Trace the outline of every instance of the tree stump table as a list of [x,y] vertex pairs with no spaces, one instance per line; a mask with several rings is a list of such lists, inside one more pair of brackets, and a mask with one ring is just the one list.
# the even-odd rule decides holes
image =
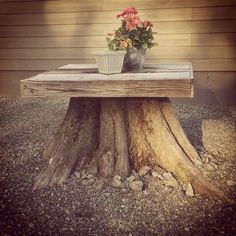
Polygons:
[[190,183],[196,193],[226,199],[224,193],[204,178],[198,168],[202,162],[194,147],[190,143],[174,113],[168,97],[193,97],[193,72],[191,63],[181,63],[169,64],[153,64],[145,65],[144,71],[109,75],[99,74],[95,65],[68,65],[21,81],[21,91],[22,97],[71,96],[68,110],[63,121],[55,135],[49,140],[42,156],[47,159],[49,163],[38,175],[35,180],[34,189],[63,183],[74,171],[80,171],[84,169],[98,175],[109,178],[118,174],[123,178],[128,177],[131,169],[139,170],[143,166],[157,165],[172,173],[179,179],[186,183]]

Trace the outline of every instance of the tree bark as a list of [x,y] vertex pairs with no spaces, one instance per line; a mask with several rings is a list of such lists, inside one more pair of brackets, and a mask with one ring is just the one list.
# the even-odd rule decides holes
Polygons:
[[101,176],[109,178],[115,175],[119,175],[123,178],[128,177],[131,168],[138,171],[143,166],[147,165],[149,166],[158,165],[175,175],[179,179],[186,183],[191,183],[196,193],[228,200],[224,193],[215,186],[208,182],[202,175],[198,168],[202,163],[198,154],[189,141],[175,115],[170,102],[168,98],[149,99],[147,98],[106,98],[102,99],[80,98],[71,98],[68,110],[64,120],[59,128],[58,132],[51,138],[43,153],[44,158],[49,159],[49,163],[47,167],[41,171],[35,180],[34,189],[61,183],[75,170],[80,170],[91,167],[96,169],[96,173]]

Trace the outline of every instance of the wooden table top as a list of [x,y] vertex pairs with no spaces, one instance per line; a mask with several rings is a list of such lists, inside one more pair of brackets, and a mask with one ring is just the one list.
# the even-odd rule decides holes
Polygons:
[[181,63],[171,63],[145,64],[143,72],[131,72],[107,75],[99,74],[96,64],[72,64],[60,67],[58,69],[40,74],[27,79],[21,80],[21,97],[45,97],[49,96],[72,97],[193,97],[193,73],[192,64],[188,62]]

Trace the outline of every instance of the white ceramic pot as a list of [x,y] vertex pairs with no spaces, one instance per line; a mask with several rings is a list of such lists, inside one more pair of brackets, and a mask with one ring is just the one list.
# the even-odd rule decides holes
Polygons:
[[110,74],[121,73],[123,65],[124,57],[126,53],[126,51],[97,51],[93,53],[95,56],[96,62],[98,67],[99,73],[108,74]]

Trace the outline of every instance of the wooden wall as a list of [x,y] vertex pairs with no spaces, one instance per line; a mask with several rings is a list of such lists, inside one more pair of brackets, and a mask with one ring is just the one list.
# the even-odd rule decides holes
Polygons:
[[147,61],[151,62],[160,61],[191,61],[194,67],[196,82],[196,101],[207,102],[218,102],[228,104],[236,101],[234,93],[236,86],[236,0],[129,0],[124,1],[116,0],[49,0],[45,1],[29,0],[0,0],[0,95],[19,95],[19,80],[26,77],[70,63],[86,63],[93,62],[92,51],[106,47],[105,34],[117,28],[120,21],[114,17],[119,12],[126,7],[134,6],[139,10],[141,17],[154,22],[155,30],[159,32],[155,39],[160,45],[147,53]]

